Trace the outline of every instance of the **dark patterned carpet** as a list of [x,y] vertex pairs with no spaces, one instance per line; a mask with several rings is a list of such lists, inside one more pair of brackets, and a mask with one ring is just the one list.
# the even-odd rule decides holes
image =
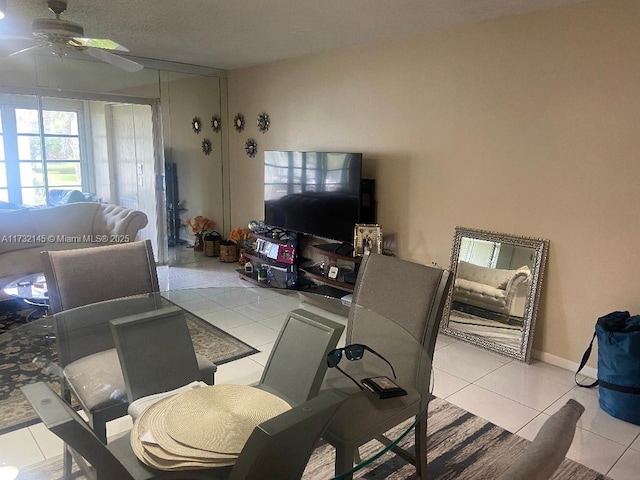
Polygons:
[[[53,386],[55,390],[59,391],[55,360],[55,342],[46,338],[49,331],[27,321],[27,317],[40,316],[39,312],[26,307],[16,300],[0,302],[0,395],[0,435],[38,422],[37,417],[19,389],[23,385],[39,381],[43,381]],[[203,355],[218,365],[258,352],[250,346],[188,312],[185,312],[188,325],[196,353]],[[25,336],[25,330],[29,330],[29,334]],[[169,306],[171,302],[165,300]]]
[[0,302],[0,334],[1,334],[22,326],[30,319],[39,317],[43,311],[43,309],[32,307],[19,300],[4,300]]
[[[438,398],[430,402],[429,410],[427,451],[429,480],[487,480],[494,479],[507,469],[521,454],[529,444],[529,442]],[[393,454],[386,454],[380,460],[355,474],[353,478],[398,480],[401,479],[417,479],[414,467]],[[315,449],[303,477],[304,480],[329,479],[333,477],[334,450],[331,446],[324,444]],[[22,471],[16,480],[54,480],[61,479],[62,465],[61,456],[35,465]],[[578,463],[565,459],[552,478],[556,480],[604,480],[606,477]],[[372,452],[380,446],[374,440],[360,449],[362,457],[367,459],[367,452]],[[404,440],[404,447],[413,445],[413,431]],[[81,474],[75,478],[85,479]],[[397,430],[406,430],[406,425]]]

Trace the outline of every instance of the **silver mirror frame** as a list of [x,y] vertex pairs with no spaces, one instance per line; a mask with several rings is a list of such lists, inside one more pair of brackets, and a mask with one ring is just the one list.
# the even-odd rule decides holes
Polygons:
[[[450,268],[453,279],[448,293],[441,324],[440,331],[445,334],[484,348],[524,362],[529,362],[540,294],[549,244],[549,240],[500,233],[496,232],[459,227],[455,227],[450,264]],[[452,299],[461,245],[461,241],[463,237],[494,242],[506,243],[535,250],[536,256],[532,271],[532,276],[529,285],[523,320],[523,333],[521,342],[518,350],[487,340],[481,337],[449,328],[449,320],[452,304]]]

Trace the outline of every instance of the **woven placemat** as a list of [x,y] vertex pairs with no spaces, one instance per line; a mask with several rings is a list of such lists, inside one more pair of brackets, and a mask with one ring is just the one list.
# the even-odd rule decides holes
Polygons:
[[[200,388],[183,393],[167,406],[162,426],[173,439],[180,443],[197,449],[227,454],[239,454],[253,430],[257,425],[290,409],[290,405],[279,397],[254,387],[243,385],[234,385],[228,384]],[[150,430],[153,434],[159,426],[151,424]]]

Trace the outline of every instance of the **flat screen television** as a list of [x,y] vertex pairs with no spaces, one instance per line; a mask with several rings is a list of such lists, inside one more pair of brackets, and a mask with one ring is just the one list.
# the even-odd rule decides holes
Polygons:
[[265,224],[311,235],[347,243],[353,243],[354,224],[360,223],[360,206],[362,159],[362,153],[306,152],[281,151],[264,151],[264,172]]

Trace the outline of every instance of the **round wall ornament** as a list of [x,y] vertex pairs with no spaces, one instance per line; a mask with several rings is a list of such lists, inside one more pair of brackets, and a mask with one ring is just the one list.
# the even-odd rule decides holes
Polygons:
[[270,126],[270,119],[268,114],[264,112],[261,113],[257,115],[257,126],[260,132],[264,133],[268,131]]
[[210,155],[212,150],[212,145],[210,140],[208,139],[204,139],[202,142],[202,151],[203,151],[205,155]]
[[192,121],[192,127],[193,131],[197,134],[199,134],[202,128],[202,123],[199,117],[194,117]]
[[258,147],[256,142],[252,137],[245,142],[245,150],[247,155],[252,158],[256,156]]
[[217,133],[218,132],[221,130],[221,120],[219,116],[215,115],[212,117],[211,124],[213,131]]
[[243,114],[239,113],[234,117],[234,127],[237,132],[242,132],[244,129],[245,123],[245,119]]

